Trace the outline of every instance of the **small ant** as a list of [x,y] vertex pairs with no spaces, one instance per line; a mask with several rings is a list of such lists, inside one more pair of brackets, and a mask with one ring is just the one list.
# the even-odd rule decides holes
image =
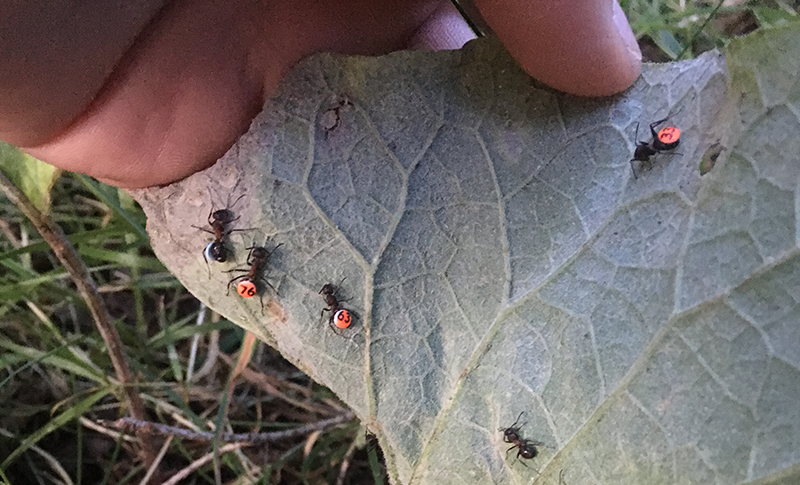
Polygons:
[[[353,317],[352,312],[341,307],[340,303],[348,300],[339,300],[336,296],[337,287],[327,282],[318,293],[323,296],[328,307],[321,310],[320,319],[326,311],[331,312],[328,324],[336,331],[336,328],[343,329],[349,327],[352,322]],[[345,281],[343,277],[342,282]]]
[[[545,446],[545,444],[537,441],[523,439],[519,433],[521,429],[526,423],[523,423],[517,427],[517,425],[524,411],[519,414],[519,415],[516,421],[508,428],[500,428],[497,430],[503,432],[503,441],[513,445],[507,450],[506,455],[514,448],[518,448],[517,458],[521,457],[525,459],[533,459],[538,453],[537,446]],[[527,467],[523,461],[521,463]]]
[[[634,178],[638,180],[638,175],[634,163],[637,161],[641,162],[640,167],[650,163],[650,157],[657,153],[675,149],[678,145],[680,141],[681,130],[675,127],[669,126],[663,128],[656,134],[655,127],[669,119],[665,118],[654,122],[649,125],[651,133],[653,138],[651,142],[637,141],[637,145],[634,152],[634,155],[630,162]],[[637,123],[635,138],[638,139],[638,131],[639,123]]]
[[377,435],[365,428],[364,437],[366,446],[368,446],[370,450],[374,451],[375,447],[376,448],[380,449],[379,442]]
[[230,295],[230,288],[233,283],[238,281],[236,289],[238,294],[244,298],[250,298],[259,294],[263,316],[264,310],[263,295],[260,295],[258,289],[257,282],[262,281],[276,293],[278,292],[266,279],[263,274],[266,270],[268,261],[271,256],[283,243],[279,244],[273,248],[272,252],[268,251],[265,247],[254,245],[247,248],[249,251],[247,259],[248,269],[233,269],[225,272],[245,272],[246,274],[236,276],[229,281],[228,284],[226,295]]
[[354,106],[347,96],[342,96],[336,105],[326,110],[322,115],[320,119],[320,124],[324,131],[326,141],[330,134],[340,126],[341,122],[340,111],[346,106]]
[[209,213],[207,220],[211,230],[193,225],[192,227],[214,235],[214,241],[207,244],[203,251],[203,256],[210,273],[209,260],[213,260],[219,262],[226,262],[231,251],[225,244],[224,240],[230,233],[240,231],[245,231],[249,229],[231,229],[226,226],[239,219],[239,217],[235,217],[231,209],[245,195],[243,194],[227,207],[223,209],[214,210],[212,201],[212,207]]

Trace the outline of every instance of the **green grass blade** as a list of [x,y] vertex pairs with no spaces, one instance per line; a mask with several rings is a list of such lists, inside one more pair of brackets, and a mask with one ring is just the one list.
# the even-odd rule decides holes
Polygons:
[[18,345],[0,335],[0,347],[20,357],[24,357],[28,360],[54,366],[63,370],[85,378],[103,385],[107,385],[108,383],[105,376],[83,362],[79,362],[59,356],[53,355],[53,352],[61,350],[63,346],[49,352],[44,352],[28,347]]
[[21,455],[32,446],[49,434],[82,415],[97,402],[111,392],[111,388],[107,387],[99,391],[95,392],[75,405],[52,419],[46,424],[31,435],[24,439],[18,447],[0,464],[0,468],[7,468]]
[[107,192],[108,187],[87,176],[81,174],[73,173],[73,177],[81,183],[101,201],[110,207],[126,221],[130,226],[139,236],[142,241],[149,243],[149,237],[143,227],[132,217],[130,213],[121,207],[118,200],[117,194],[112,195]]

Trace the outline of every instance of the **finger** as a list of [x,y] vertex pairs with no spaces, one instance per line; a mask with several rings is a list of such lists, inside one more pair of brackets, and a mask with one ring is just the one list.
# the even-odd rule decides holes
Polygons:
[[422,24],[417,30],[407,44],[405,48],[412,49],[429,50],[433,51],[440,50],[459,49],[467,42],[475,38],[476,36],[460,13],[453,5],[450,0],[442,0],[440,5]]
[[25,151],[61,168],[86,173],[119,187],[141,187],[172,182],[213,164],[247,128],[262,106],[264,98],[275,92],[280,80],[293,65],[308,54],[325,50],[366,55],[382,54],[401,48],[438,6],[441,0],[346,0],[323,2],[316,0],[279,0],[267,2],[236,0],[221,3],[213,0],[183,0],[169,3],[137,38],[133,46],[116,65],[105,85],[85,109],[73,114],[72,123],[41,143],[37,137],[33,143],[17,142]]
[[42,144],[21,147],[31,154],[65,169],[89,174],[114,185],[125,187],[138,187],[169,182],[206,167],[223,154],[259,111],[263,98],[263,67],[252,61],[252,51],[258,47],[258,28],[259,8],[245,1],[229,2],[230,9],[219,8],[212,2],[174,2],[162,11],[157,21],[140,35],[134,47],[118,64],[105,86],[79,117],[62,133]]
[[601,96],[614,94],[628,88],[639,75],[641,67],[641,53],[625,16],[616,0],[584,0],[569,2],[554,0],[474,0],[483,16],[512,55],[531,76],[561,91],[584,96]]
[[135,41],[141,30],[157,16],[162,7],[160,0],[147,0],[132,2],[116,0],[83,0],[76,2],[43,0],[35,2],[0,2],[0,57],[2,61],[0,72],[0,138],[16,145],[41,143],[67,127],[97,94],[120,59]]

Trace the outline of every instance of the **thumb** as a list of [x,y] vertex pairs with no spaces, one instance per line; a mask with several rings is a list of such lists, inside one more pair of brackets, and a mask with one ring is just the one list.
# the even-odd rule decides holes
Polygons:
[[557,0],[474,0],[483,16],[512,55],[531,76],[561,91],[582,96],[601,96],[615,94],[629,87],[639,75],[641,68],[641,53],[625,16],[616,0],[583,0],[566,2]]

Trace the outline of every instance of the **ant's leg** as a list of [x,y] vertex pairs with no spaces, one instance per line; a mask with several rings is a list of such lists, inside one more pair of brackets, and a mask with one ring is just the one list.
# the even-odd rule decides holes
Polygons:
[[553,446],[545,444],[545,443],[533,440],[524,440],[527,445],[544,447],[550,449],[555,449]]
[[[509,429],[514,429],[524,413],[524,411],[522,411],[518,416],[514,423],[512,425]],[[518,426],[520,427],[515,429],[519,430],[523,425],[524,427],[524,423],[522,426]]]
[[[240,200],[244,197],[245,194],[241,194],[232,204],[228,204],[227,209],[232,209],[238,202]],[[236,220],[235,218],[234,220]],[[238,220],[238,217],[237,218]]]
[[211,208],[207,218],[208,224],[211,225],[213,221],[212,216],[212,215],[214,211],[214,206],[213,195],[212,195],[210,187],[207,186],[207,187],[209,194],[209,199],[211,202]]
[[[341,290],[342,285],[346,278],[347,277],[343,277],[339,284],[340,285],[335,286],[338,294]],[[351,300],[353,298],[351,297],[352,298],[342,299],[338,299],[339,302],[347,302]]]
[[653,138],[657,139],[657,134],[654,128],[668,119],[668,117],[654,122],[650,124],[650,130],[653,137]]
[[265,315],[264,310],[265,307],[263,299],[263,294],[258,296],[261,298],[260,299],[261,307],[261,313],[263,317]]
[[340,332],[340,329],[334,325],[333,320],[333,316],[332,314],[328,321],[329,325],[333,331],[337,336],[344,337]]
[[200,227],[198,226],[193,225],[190,227],[192,227],[199,230],[206,232],[213,235],[214,233],[214,232],[205,228]]
[[229,296],[230,292],[231,285],[238,280],[240,280],[246,277],[248,275],[240,275],[242,276],[237,276],[232,279],[228,282],[226,294],[226,296]]
[[248,273],[249,271],[249,269],[245,269],[235,268],[234,269],[222,271],[224,273],[230,273],[235,272]]
[[254,250],[256,246],[252,246],[247,248],[245,248],[249,250],[248,255],[246,260],[246,264],[250,266],[252,266],[253,263],[251,259],[253,250]]
[[631,159],[630,162],[631,168],[634,178],[634,179],[638,179],[638,177],[634,162],[637,160],[635,159]]
[[205,263],[207,266],[208,274],[208,278],[211,279],[211,274],[210,267],[206,254],[208,246],[206,246],[202,252]]
[[283,243],[279,243],[279,244],[275,246],[271,252],[270,251],[269,256],[273,256],[272,255],[279,247],[283,245]]
[[265,280],[267,279],[262,278],[262,281],[264,281],[264,283],[276,294],[274,295],[278,295],[278,293],[276,289],[267,281]]

